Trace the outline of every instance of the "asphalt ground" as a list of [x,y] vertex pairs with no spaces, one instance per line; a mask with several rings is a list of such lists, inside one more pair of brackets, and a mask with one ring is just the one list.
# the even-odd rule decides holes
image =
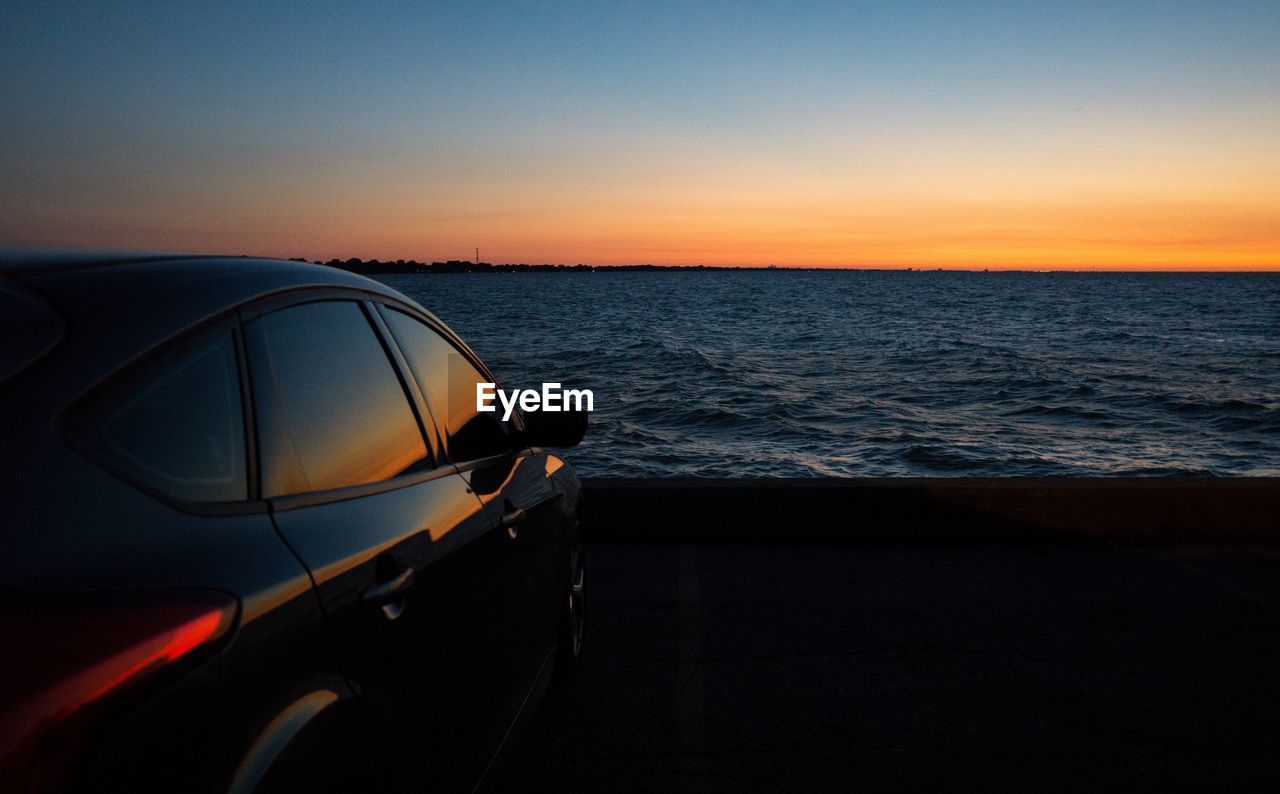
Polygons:
[[503,785],[511,792],[892,790],[965,791],[1280,791],[1280,550],[1242,547],[1125,549],[1100,547],[767,545],[639,545],[588,546],[588,623],[582,668],[573,680],[550,691],[511,759]]

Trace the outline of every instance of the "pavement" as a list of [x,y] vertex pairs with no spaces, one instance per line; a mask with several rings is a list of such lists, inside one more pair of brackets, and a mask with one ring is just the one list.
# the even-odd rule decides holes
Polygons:
[[588,623],[582,668],[572,681],[552,689],[513,756],[503,785],[510,792],[725,791],[1280,791],[1280,552],[1272,548],[965,547],[813,545],[589,545]]

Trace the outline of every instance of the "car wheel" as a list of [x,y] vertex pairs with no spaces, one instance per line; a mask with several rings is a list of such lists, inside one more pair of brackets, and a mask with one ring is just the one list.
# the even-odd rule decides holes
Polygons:
[[585,623],[585,553],[582,545],[580,529],[575,524],[569,551],[569,567],[566,592],[562,595],[561,617],[558,644],[557,675],[563,679],[571,676],[579,666]]

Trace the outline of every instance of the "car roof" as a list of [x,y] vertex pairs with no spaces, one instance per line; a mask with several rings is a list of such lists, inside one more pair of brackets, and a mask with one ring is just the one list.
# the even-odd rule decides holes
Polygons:
[[[201,255],[156,252],[100,251],[84,249],[27,249],[6,247],[0,249],[0,273],[15,275],[62,270],[72,270],[150,260],[175,260],[201,258]],[[227,257],[204,257],[209,258],[231,258]]]
[[36,251],[24,253],[8,251],[0,253],[0,274],[39,290],[55,303],[73,299],[77,291],[89,289],[108,301],[118,292],[154,286],[178,296],[188,288],[198,288],[198,292],[182,296],[210,306],[223,300],[233,304],[283,288],[314,286],[347,287],[366,291],[394,294],[378,282],[350,272],[302,261],[225,255],[71,252]]
[[169,336],[180,326],[193,324],[260,297],[300,288],[332,288],[349,289],[404,300],[403,296],[375,280],[340,269],[300,261],[234,256],[70,252],[68,253],[0,254],[0,278],[8,278],[39,294],[65,314],[72,327],[108,324],[116,335],[137,325],[140,335]]
[[[71,252],[5,253],[0,256],[0,278],[15,281],[45,299],[66,317],[67,335],[60,347],[67,367],[76,367],[75,378],[68,371],[48,374],[70,387],[66,380],[93,381],[161,343],[244,304],[274,294],[303,289],[337,289],[358,291],[416,305],[404,296],[377,281],[339,269],[300,261],[230,256]],[[444,327],[431,313],[422,310],[427,316]]]

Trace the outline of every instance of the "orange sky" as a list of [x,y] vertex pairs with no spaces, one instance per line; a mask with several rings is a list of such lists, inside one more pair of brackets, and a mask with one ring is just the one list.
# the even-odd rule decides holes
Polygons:
[[1238,163],[1107,169],[1094,160],[1077,160],[1076,168],[999,162],[999,154],[954,155],[866,172],[853,167],[818,174],[804,162],[781,162],[762,170],[757,164],[712,162],[682,169],[681,158],[669,158],[650,174],[632,164],[604,168],[607,180],[540,173],[522,181],[492,169],[472,180],[428,168],[392,176],[346,168],[319,177],[266,168],[262,185],[246,174],[187,196],[143,188],[130,203],[109,202],[91,207],[26,204],[9,212],[4,223],[21,228],[11,243],[215,252],[310,258],[472,259],[475,246],[489,262],[783,266],[1107,269],[1280,269],[1280,155]]
[[[1002,185],[990,175],[976,188],[971,181],[892,186],[853,179],[754,184],[752,175],[671,191],[631,180],[632,189],[556,184],[510,195],[501,185],[479,186],[467,192],[391,191],[371,206],[345,200],[319,200],[301,208],[285,196],[232,210],[194,206],[191,215],[211,219],[207,230],[147,230],[143,236],[152,247],[256,253],[315,258],[470,259],[477,245],[484,261],[542,263],[768,265],[790,266],[1117,269],[1274,269],[1280,266],[1280,192],[1269,189],[1280,181],[1277,174],[1230,184],[1189,183],[1180,190],[1172,178],[1103,189],[1051,181],[1043,174],[1011,173]],[[137,244],[137,230],[124,222],[117,246]],[[112,236],[110,227],[83,240],[86,245]]]

